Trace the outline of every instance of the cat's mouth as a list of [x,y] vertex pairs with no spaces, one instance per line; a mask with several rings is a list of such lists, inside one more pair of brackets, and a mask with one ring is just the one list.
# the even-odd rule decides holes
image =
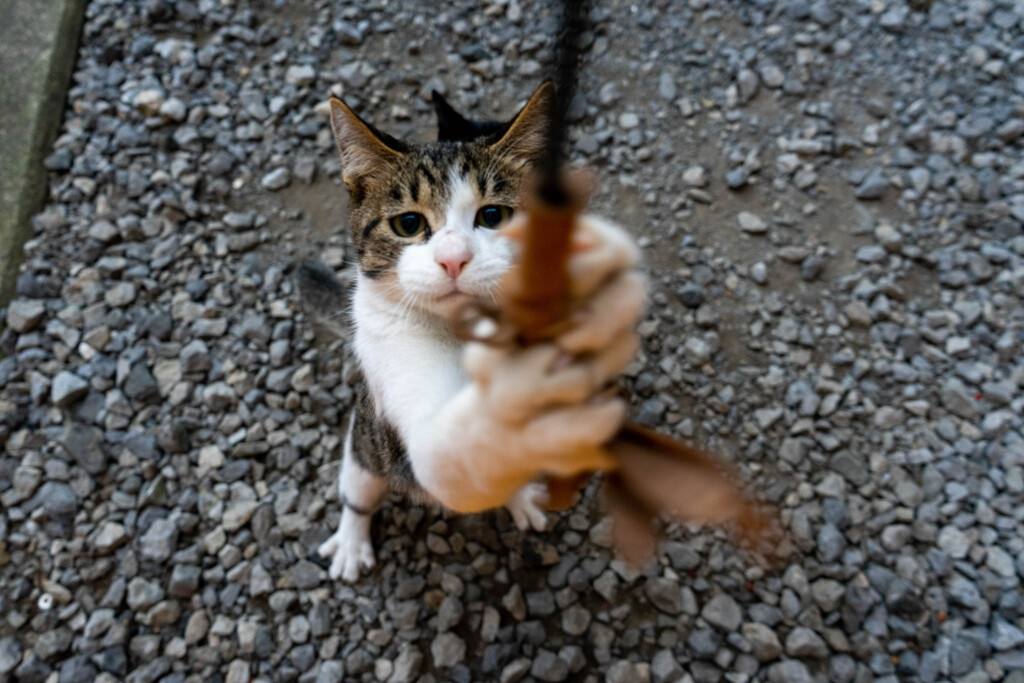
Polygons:
[[464,296],[468,296],[468,292],[463,291],[456,285],[452,285],[451,289],[447,292],[436,297],[435,296],[435,301],[442,302],[446,302]]

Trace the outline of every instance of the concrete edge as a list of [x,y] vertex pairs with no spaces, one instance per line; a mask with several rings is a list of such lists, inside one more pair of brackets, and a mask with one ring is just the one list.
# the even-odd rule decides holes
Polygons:
[[[32,117],[31,129],[23,139],[23,153],[14,157],[22,162],[16,165],[9,190],[4,190],[3,204],[0,208],[0,306],[6,306],[15,295],[15,280],[24,257],[23,246],[32,233],[31,219],[43,206],[47,193],[47,177],[43,162],[59,132],[65,110],[65,104],[77,54],[87,0],[63,0],[59,20],[46,29],[45,39],[36,53],[10,50],[0,45],[0,67],[6,74],[22,74],[30,71],[34,56],[39,59],[39,51],[48,50],[48,62],[45,66],[45,77],[41,87],[22,93],[23,98],[18,105],[21,115]],[[38,12],[37,0],[8,0],[8,9],[27,13]],[[15,135],[7,123],[17,126],[17,116],[13,122],[0,122],[4,136]]]

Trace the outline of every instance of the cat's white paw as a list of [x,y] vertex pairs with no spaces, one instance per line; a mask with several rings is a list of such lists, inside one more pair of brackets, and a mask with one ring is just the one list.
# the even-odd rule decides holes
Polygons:
[[331,558],[331,563],[328,571],[330,578],[335,580],[340,579],[348,583],[352,583],[358,580],[363,571],[372,569],[375,565],[375,557],[372,544],[368,535],[359,534],[353,529],[338,528],[339,530],[319,546],[318,552],[321,557]]
[[516,526],[521,530],[525,531],[531,529],[538,531],[545,531],[547,524],[547,518],[545,507],[548,500],[547,488],[541,483],[530,483],[523,487],[504,505],[510,513]]

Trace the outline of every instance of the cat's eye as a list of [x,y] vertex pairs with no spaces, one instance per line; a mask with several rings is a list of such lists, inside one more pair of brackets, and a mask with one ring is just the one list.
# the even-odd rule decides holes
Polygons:
[[485,228],[492,229],[498,228],[512,216],[513,210],[511,207],[502,205],[488,205],[479,209],[475,216],[474,225]]
[[422,214],[414,212],[407,212],[391,218],[390,223],[391,228],[398,236],[407,238],[416,236],[424,231],[427,226],[427,222],[425,218]]

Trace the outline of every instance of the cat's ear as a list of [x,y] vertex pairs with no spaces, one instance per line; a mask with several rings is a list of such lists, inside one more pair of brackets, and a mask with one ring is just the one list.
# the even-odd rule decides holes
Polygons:
[[531,158],[539,157],[545,150],[548,142],[547,135],[555,92],[554,84],[547,80],[535,91],[521,111],[510,121],[498,140],[491,145],[491,149],[499,153]]
[[437,141],[448,141],[469,140],[480,134],[477,124],[465,118],[454,109],[437,90],[432,90],[432,103],[437,116],[438,134]]
[[409,151],[408,146],[394,138],[377,130],[361,119],[343,102],[335,97],[330,99],[330,117],[336,143],[340,153],[343,167],[343,178],[346,183],[351,179],[366,177],[385,170]]

